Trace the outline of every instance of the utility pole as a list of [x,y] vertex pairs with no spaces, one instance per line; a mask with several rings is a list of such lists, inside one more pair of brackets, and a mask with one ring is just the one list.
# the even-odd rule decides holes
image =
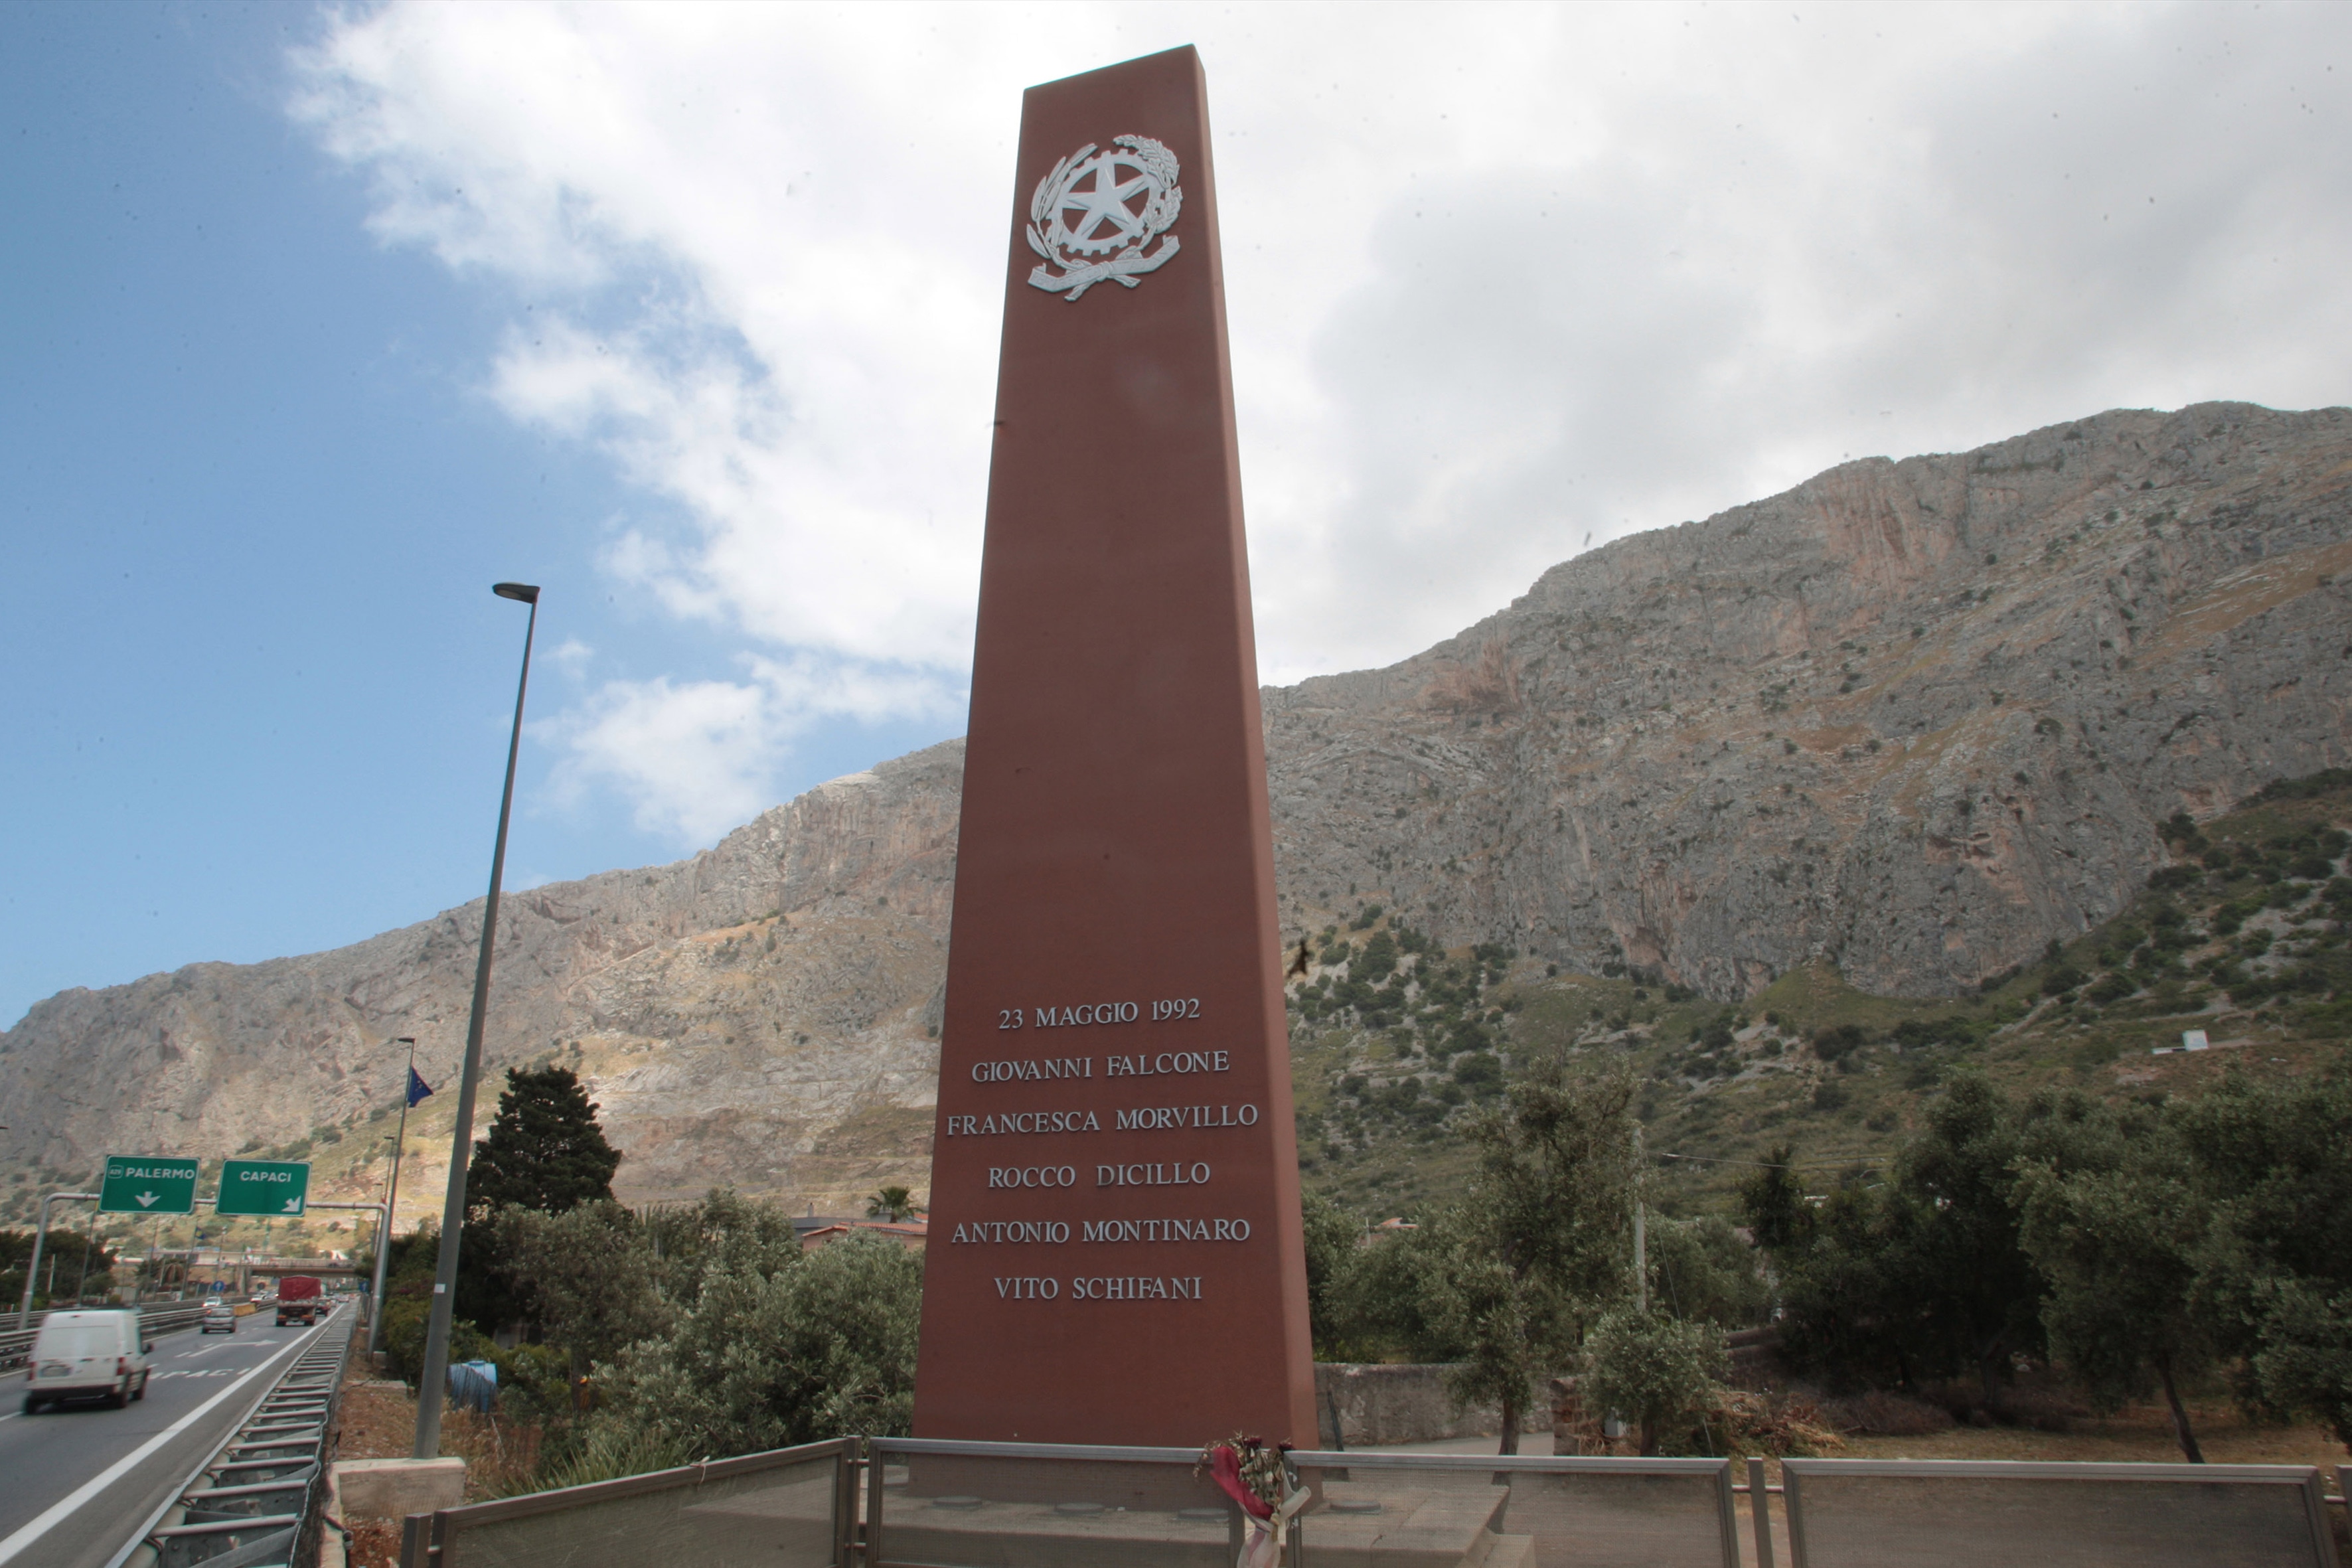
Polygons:
[[100,1211],[95,1208],[92,1212],[89,1230],[87,1234],[80,1272],[77,1286],[76,1308],[81,1307],[86,1290],[91,1252],[95,1247],[95,1240]]
[[1633,1258],[1638,1309],[1645,1314],[1648,1310],[1645,1235],[1645,1207],[1643,1190],[1645,1173],[1643,1130],[1637,1122],[1633,1133],[1634,1164],[1633,1185]]
[[[52,1202],[87,1199],[94,1204],[101,1201],[99,1194],[58,1192],[45,1195],[41,1202],[34,1245],[28,1262],[16,1327],[21,1331],[28,1328],[32,1303],[37,1285],[39,1281],[40,1267],[47,1232],[49,1209]],[[58,1259],[56,1250],[48,1251],[49,1269],[46,1295],[53,1308],[55,1304],[55,1276]]]

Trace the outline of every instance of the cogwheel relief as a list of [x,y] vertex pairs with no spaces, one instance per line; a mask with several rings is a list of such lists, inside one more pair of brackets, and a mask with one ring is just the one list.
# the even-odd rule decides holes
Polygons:
[[1033,287],[1063,294],[1073,303],[1097,283],[1108,280],[1133,289],[1140,275],[1156,270],[1180,251],[1181,240],[1166,233],[1182,208],[1179,160],[1165,144],[1147,137],[1121,134],[1108,150],[1089,143],[1057,163],[1035,189],[1026,237],[1030,247],[1045,260],[1027,279]]

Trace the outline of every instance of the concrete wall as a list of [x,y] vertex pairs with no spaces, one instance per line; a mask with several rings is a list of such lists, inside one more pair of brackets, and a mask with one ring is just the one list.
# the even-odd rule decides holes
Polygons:
[[[1445,1384],[1446,1365],[1430,1364],[1318,1363],[1315,1367],[1319,1441],[1326,1447],[1379,1447],[1457,1437],[1498,1436],[1502,1428],[1498,1405],[1488,1404],[1459,1407]],[[1532,1389],[1523,1406],[1522,1432],[1549,1431],[1553,1420],[1549,1402]]]

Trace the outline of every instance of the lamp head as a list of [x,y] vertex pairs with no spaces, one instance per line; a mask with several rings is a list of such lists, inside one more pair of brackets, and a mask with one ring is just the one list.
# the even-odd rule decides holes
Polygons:
[[538,585],[509,582],[493,584],[493,593],[499,596],[529,604],[535,605],[541,590]]

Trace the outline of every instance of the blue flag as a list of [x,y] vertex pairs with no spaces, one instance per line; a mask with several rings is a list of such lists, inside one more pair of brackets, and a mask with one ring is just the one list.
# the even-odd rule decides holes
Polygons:
[[433,1091],[411,1066],[408,1071],[407,1096],[407,1105],[413,1108],[424,1099],[432,1095]]

